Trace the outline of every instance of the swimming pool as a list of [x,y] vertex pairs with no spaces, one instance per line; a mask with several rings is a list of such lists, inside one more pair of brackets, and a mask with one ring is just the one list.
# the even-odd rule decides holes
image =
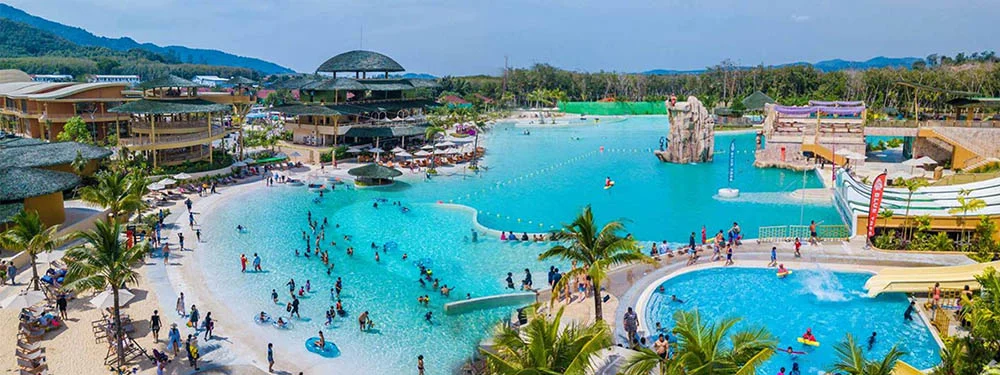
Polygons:
[[[462,171],[424,181],[419,178],[407,178],[388,188],[348,190],[339,187],[317,204],[307,187],[277,186],[257,189],[253,195],[229,198],[199,219],[213,251],[199,264],[209,285],[227,286],[214,289],[217,296],[250,325],[252,316],[263,310],[274,316],[285,309],[269,300],[273,288],[287,301],[287,281],[293,277],[299,286],[309,279],[315,292],[301,302],[301,315],[310,321],[293,321],[293,329],[279,332],[268,326],[253,327],[281,348],[299,348],[321,328],[342,353],[338,358],[307,357],[315,364],[329,364],[335,373],[397,373],[411,371],[417,355],[424,354],[429,374],[447,374],[472,354],[475,343],[489,335],[490,326],[510,316],[511,308],[498,308],[445,317],[442,304],[467,296],[478,297],[504,292],[506,272],[512,272],[516,284],[523,278],[523,269],[530,268],[536,285],[543,283],[549,265],[566,268],[557,262],[536,260],[545,245],[500,243],[497,239],[481,236],[478,243],[469,240],[473,217],[468,211],[444,209],[435,202],[451,202],[475,209],[480,223],[495,230],[544,232],[572,219],[585,204],[592,204],[598,219],[628,218],[627,228],[640,239],[685,242],[688,234],[706,224],[711,233],[738,221],[751,238],[759,225],[797,224],[800,218],[840,222],[832,205],[801,205],[786,194],[798,188],[821,186],[814,174],[752,168],[754,134],[718,134],[717,146],[721,151],[734,139],[738,147],[735,186],[743,191],[742,197],[731,201],[715,197],[716,189],[726,185],[726,155],[718,155],[715,163],[676,165],[661,163],[650,153],[666,130],[666,117],[639,117],[593,124],[531,129],[531,135],[523,135],[524,128],[499,123],[485,138],[489,153],[482,163],[488,169],[480,174]],[[304,249],[301,230],[308,230],[307,210],[317,219],[330,219],[324,246],[336,266],[329,277],[319,260],[296,257],[293,249]],[[323,312],[334,303],[328,295],[336,276],[343,279],[345,291],[342,298],[349,315],[326,328]],[[436,291],[419,286],[416,261],[428,262],[441,283],[457,288],[449,298],[442,298]],[[239,254],[261,253],[267,273],[241,274],[238,267]],[[367,309],[376,323],[376,333],[361,333],[357,328],[357,315]],[[399,245],[375,262],[371,242],[379,246],[391,241]],[[357,250],[353,257],[346,256],[344,234],[353,236],[349,244]],[[402,202],[409,212],[385,202],[373,209],[374,199]],[[416,297],[427,294],[432,298],[428,309],[419,305]],[[605,175],[618,181],[614,189],[602,189]],[[250,228],[243,235],[232,230],[239,224]],[[427,310],[434,314],[433,324],[423,322]],[[328,247],[331,240],[338,241],[334,250]]]
[[[902,316],[909,302],[903,293],[885,293],[870,299],[863,291],[863,286],[870,274],[834,272],[822,270],[794,270],[793,275],[778,280],[772,268],[705,268],[668,279],[663,285],[665,292],[654,291],[646,307],[645,325],[653,328],[658,321],[669,329],[674,311],[698,309],[703,317],[712,321],[727,317],[739,317],[743,319],[736,328],[763,325],[779,340],[779,348],[791,347],[808,353],[794,357],[784,353],[776,353],[757,373],[775,374],[781,366],[791,370],[792,361],[798,361],[802,374],[815,374],[821,371],[828,371],[835,358],[834,346],[850,332],[863,346],[872,332],[877,332],[878,339],[872,351],[865,352],[869,357],[880,358],[895,344],[908,353],[902,359],[918,368],[930,368],[940,362],[939,348],[930,332],[920,319],[905,323]],[[796,343],[796,339],[807,329],[811,328],[821,345],[815,348]],[[675,295],[685,303],[670,302],[670,295]]]

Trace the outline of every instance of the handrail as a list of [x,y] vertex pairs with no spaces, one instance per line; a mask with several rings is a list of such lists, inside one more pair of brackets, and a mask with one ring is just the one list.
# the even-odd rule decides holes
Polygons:
[[119,140],[119,145],[124,146],[133,146],[158,145],[204,139],[225,134],[225,129],[221,126],[213,126],[212,131],[205,131],[194,133],[164,136],[158,136],[155,138],[155,142],[149,137],[139,137],[123,138]]

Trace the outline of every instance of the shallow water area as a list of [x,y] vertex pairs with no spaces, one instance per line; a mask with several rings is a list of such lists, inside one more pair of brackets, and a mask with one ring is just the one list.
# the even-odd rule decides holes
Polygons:
[[[428,374],[447,374],[473,355],[475,346],[498,321],[509,318],[513,308],[497,308],[449,316],[443,312],[445,302],[504,293],[506,272],[511,272],[518,286],[529,267],[535,286],[544,285],[548,267],[570,268],[558,261],[537,261],[546,244],[500,242],[497,238],[481,234],[472,242],[473,217],[470,210],[448,209],[436,202],[462,204],[476,211],[479,223],[493,229],[531,233],[551,230],[572,219],[585,204],[592,204],[599,221],[626,217],[629,231],[642,240],[685,242],[688,234],[707,224],[709,234],[739,222],[748,237],[755,237],[758,225],[797,224],[801,218],[837,222],[837,214],[831,206],[795,202],[784,194],[799,188],[821,186],[814,174],[752,168],[754,134],[717,134],[715,162],[690,165],[664,164],[651,155],[667,128],[666,117],[651,116],[599,123],[587,122],[570,126],[530,128],[530,135],[524,135],[525,128],[499,123],[482,140],[489,150],[479,174],[463,168],[427,180],[411,175],[389,188],[347,189],[340,185],[320,198],[304,186],[262,186],[220,203],[201,218],[209,252],[199,264],[216,297],[225,302],[236,316],[226,318],[247,321],[247,327],[280,348],[299,348],[304,367],[319,365],[333,373],[402,373],[414,370],[417,355],[424,354]],[[263,310],[272,316],[287,315],[284,304],[290,300],[287,282],[294,277],[297,289],[309,280],[312,291],[300,298],[300,316],[288,331],[254,324],[252,318]],[[317,256],[306,258],[302,231],[309,231],[307,212],[317,221],[328,220],[321,248],[328,251],[334,266],[329,275]],[[717,199],[716,190],[727,185],[727,147],[735,139],[737,149],[734,187],[748,193],[748,199]],[[320,332],[341,351],[337,358],[322,358],[306,351],[302,342]],[[455,289],[448,298],[418,282],[418,263],[428,266],[440,283]],[[341,300],[347,313],[326,326],[325,312],[335,303],[330,291],[339,276],[344,284]],[[240,253],[250,258],[257,252],[263,258],[264,273],[241,273],[239,267]],[[372,330],[360,331],[357,316],[367,310],[376,324]],[[613,189],[603,189],[605,176],[617,181]],[[424,294],[431,298],[427,308],[416,302]],[[270,298],[272,288],[280,295],[277,306]],[[234,230],[238,224],[249,229],[242,234]],[[355,249],[353,257],[345,254],[348,246]],[[432,312],[431,323],[425,321],[425,313]]]

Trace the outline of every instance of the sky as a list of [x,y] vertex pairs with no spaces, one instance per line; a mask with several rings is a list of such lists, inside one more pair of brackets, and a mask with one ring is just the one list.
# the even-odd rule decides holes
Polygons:
[[140,42],[214,49],[263,59],[303,72],[311,72],[329,57],[354,49],[374,50],[394,58],[410,72],[444,75],[501,74],[506,56],[512,66],[525,67],[539,62],[579,71],[637,72],[655,69],[700,69],[730,58],[739,65],[778,64],[800,61],[814,62],[829,59],[865,60],[877,56],[902,57],[1000,49],[1000,0],[684,0],[601,0],[394,0],[2,0],[32,14],[108,37],[128,36]]

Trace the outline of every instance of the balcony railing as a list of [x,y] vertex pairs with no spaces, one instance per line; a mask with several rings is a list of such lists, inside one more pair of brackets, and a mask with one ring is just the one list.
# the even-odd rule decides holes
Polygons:
[[201,140],[219,136],[225,135],[226,131],[222,126],[213,126],[212,132],[204,131],[178,135],[164,135],[156,137],[155,142],[149,137],[138,136],[140,137],[123,138],[119,140],[119,145],[127,147],[150,146],[164,146],[168,145]]
[[969,121],[963,120],[955,120],[922,120],[918,122],[911,120],[884,120],[870,121],[865,125],[868,127],[901,127],[906,128],[929,127],[961,127],[984,128],[1000,128],[1000,121],[996,120],[990,120],[986,121],[978,120]]
[[[207,129],[208,125],[205,120],[194,120],[192,121],[157,121],[155,124],[157,132],[162,130],[177,129]],[[134,131],[146,133],[150,133],[152,127],[149,121],[131,121],[131,127]]]

